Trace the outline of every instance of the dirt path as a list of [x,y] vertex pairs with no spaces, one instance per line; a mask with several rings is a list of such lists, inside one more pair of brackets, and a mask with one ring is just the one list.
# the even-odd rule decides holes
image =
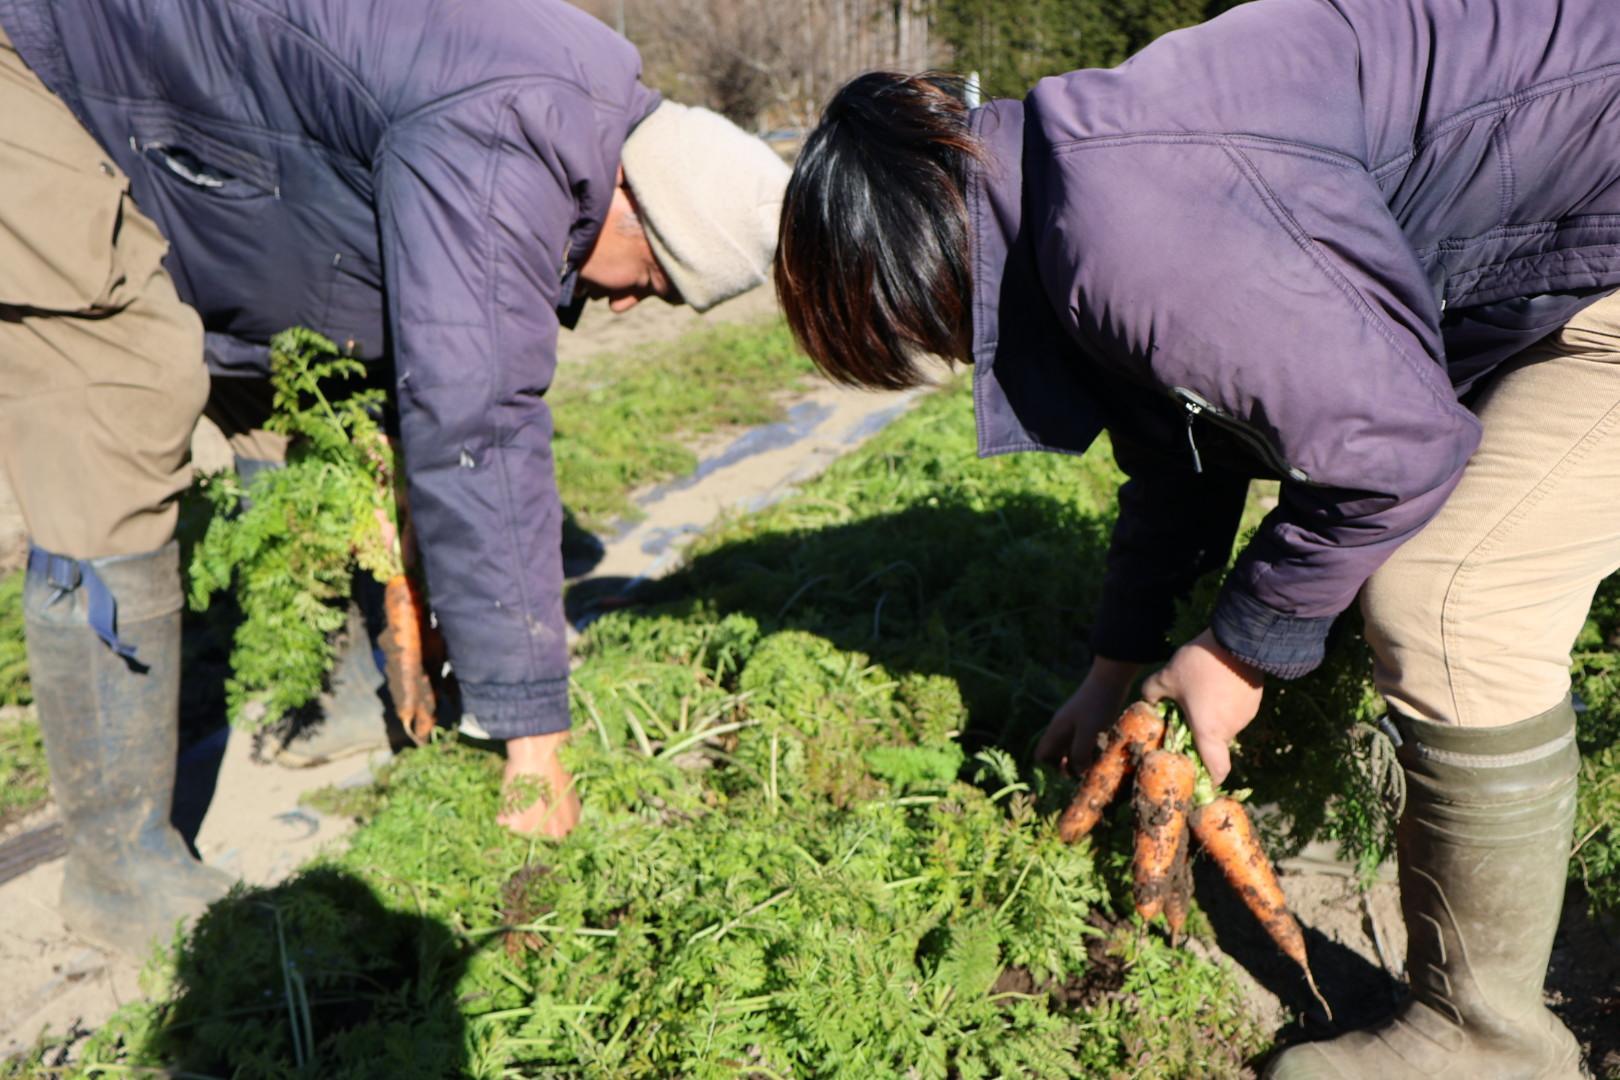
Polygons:
[[575,331],[559,334],[558,354],[560,377],[565,379],[569,365],[585,362],[597,354],[627,352],[662,341],[669,341],[702,327],[729,323],[757,321],[768,317],[777,311],[774,293],[769,287],[760,287],[700,315],[685,306],[674,306],[655,300],[643,302],[624,314],[614,315],[601,303],[589,305]]

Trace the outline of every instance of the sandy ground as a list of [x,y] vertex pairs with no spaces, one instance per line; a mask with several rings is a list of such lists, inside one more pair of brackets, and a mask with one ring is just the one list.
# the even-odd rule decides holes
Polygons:
[[594,355],[627,351],[648,343],[672,339],[704,326],[735,322],[746,322],[767,318],[778,310],[772,288],[762,287],[726,302],[700,316],[687,306],[675,306],[656,300],[644,301],[624,314],[614,315],[601,303],[589,304],[574,332],[559,334],[558,357],[565,378],[568,365],[589,360]]

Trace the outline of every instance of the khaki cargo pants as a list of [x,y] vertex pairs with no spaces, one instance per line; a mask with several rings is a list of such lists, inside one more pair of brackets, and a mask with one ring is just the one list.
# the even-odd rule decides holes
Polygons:
[[1377,686],[1394,708],[1420,719],[1476,727],[1509,725],[1557,706],[1569,689],[1570,654],[1599,582],[1620,567],[1620,299],[1620,292],[1596,302],[1563,328],[1503,366],[1476,403],[1484,438],[1458,487],[1437,516],[1370,579],[1361,597],[1368,639],[1375,652]]
[[63,104],[40,83],[0,33],[0,465],[18,501],[32,542],[47,551],[80,559],[137,554],[154,550],[172,538],[176,516],[175,496],[189,483],[189,442],[209,389],[200,319],[178,296],[161,263],[168,246],[154,224],[134,207],[125,178]]

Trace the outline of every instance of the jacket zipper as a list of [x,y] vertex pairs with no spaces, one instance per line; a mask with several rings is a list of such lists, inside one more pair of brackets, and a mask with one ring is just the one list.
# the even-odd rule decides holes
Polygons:
[[1193,422],[1198,416],[1206,416],[1212,422],[1232,433],[1275,471],[1282,476],[1301,483],[1310,483],[1309,476],[1302,470],[1290,465],[1269,441],[1241,421],[1224,412],[1195,392],[1183,387],[1171,387],[1172,394],[1182,403],[1187,415],[1187,440],[1192,454],[1194,471],[1202,474],[1201,458],[1194,439]]

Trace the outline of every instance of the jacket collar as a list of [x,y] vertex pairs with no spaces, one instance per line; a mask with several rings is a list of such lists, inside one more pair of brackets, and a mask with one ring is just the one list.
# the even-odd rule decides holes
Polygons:
[[1035,132],[1026,129],[1024,103],[998,99],[972,111],[969,127],[985,148],[986,161],[969,175],[967,197],[973,259],[972,343],[973,383],[979,456],[986,457],[1032,449],[1082,455],[1103,428],[1102,411],[1085,385],[1088,366],[1054,314],[1037,271],[1031,228],[1039,223],[1038,172],[1026,177],[1026,164],[1040,159],[1031,153]]

